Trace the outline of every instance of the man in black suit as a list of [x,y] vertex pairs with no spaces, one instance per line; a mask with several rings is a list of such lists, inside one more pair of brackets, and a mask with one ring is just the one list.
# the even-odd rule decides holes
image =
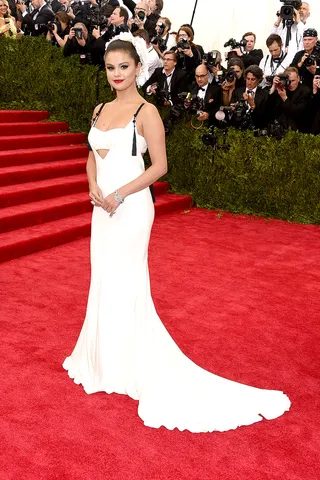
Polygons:
[[195,75],[196,83],[192,84],[190,90],[191,90],[191,94],[201,100],[203,106],[199,114],[198,121],[209,121],[209,124],[215,124],[215,114],[219,109],[221,105],[221,88],[214,84],[210,84],[209,81],[210,76],[208,68],[203,63],[196,68]]
[[233,50],[237,55],[242,60],[245,67],[246,68],[252,65],[259,65],[263,57],[263,51],[260,49],[255,49],[256,35],[252,32],[248,32],[243,35],[242,40],[245,40],[247,42],[245,47],[243,51],[239,48]]
[[268,98],[269,96],[267,91],[259,87],[259,84],[263,77],[263,71],[256,65],[252,65],[245,70],[245,80],[246,84],[244,87],[240,87],[234,90],[231,100],[231,106],[235,106],[239,102],[244,100],[246,102],[247,110],[251,117],[253,125],[257,128],[262,128],[268,124],[267,109]]
[[181,93],[187,89],[187,79],[185,72],[176,67],[177,63],[177,53],[169,51],[164,54],[164,68],[157,68],[146,83],[142,87],[145,94],[149,95],[153,94],[158,96],[160,92],[166,92],[167,96],[172,104],[178,100],[178,94]]
[[311,114],[310,107],[312,96],[311,90],[306,86],[300,83],[299,71],[294,67],[289,67],[283,72],[289,76],[289,85],[283,85],[283,84],[278,76],[275,76],[269,97],[269,108],[274,118],[286,129],[290,127],[294,130],[298,130],[304,133],[309,133],[311,128],[312,115]]
[[51,9],[44,0],[31,0],[32,5],[34,9],[31,14],[28,13],[25,4],[21,3],[17,4],[17,9],[20,10],[22,17],[22,23],[27,27],[26,33],[33,36],[38,36],[42,34],[47,32],[46,28],[42,26],[54,21],[55,15]]

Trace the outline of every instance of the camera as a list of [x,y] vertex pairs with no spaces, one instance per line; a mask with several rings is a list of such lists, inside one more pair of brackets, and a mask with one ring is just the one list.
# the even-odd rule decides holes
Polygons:
[[298,10],[301,8],[302,2],[298,0],[280,0],[280,1],[285,4],[281,7],[280,13],[280,17],[286,22],[293,22],[295,14],[294,10]]
[[56,26],[58,30],[59,26],[60,25],[56,22],[50,22],[47,24],[48,30],[49,30],[53,32],[54,30],[54,26]]
[[136,18],[142,22],[145,20],[146,16],[145,12],[141,10],[137,12],[136,17]]
[[285,135],[286,131],[284,127],[276,120],[275,119],[274,123],[268,125],[268,127],[264,129],[254,131],[254,136],[257,137],[265,137],[267,136],[275,138],[280,141]]
[[313,66],[314,64],[320,62],[320,41],[317,41],[317,42],[311,55],[307,55],[309,56],[305,59],[304,64],[307,67]]
[[82,39],[83,37],[83,33],[82,28],[75,28],[74,26],[73,30],[75,33],[75,37],[78,39]]
[[225,81],[228,83],[233,83],[233,82],[236,78],[236,73],[233,69],[229,69],[231,70],[228,70],[225,76]]
[[203,56],[203,59],[206,65],[210,68],[214,67],[220,63],[217,60],[218,57],[217,52],[213,51],[212,51],[210,52],[209,52]]
[[233,51],[231,51],[237,48],[245,48],[247,44],[247,40],[243,39],[239,42],[238,42],[233,38],[229,39],[224,45],[225,48],[230,47],[231,47],[231,50],[228,54],[227,59],[229,60],[232,58],[237,57],[237,53]]
[[180,48],[183,50],[187,50],[191,48],[191,46],[189,42],[185,39],[183,39],[177,43],[176,47],[177,49]]
[[204,145],[209,146],[213,148],[213,150],[216,150],[217,148],[218,138],[215,132],[215,128],[216,127],[212,126],[209,128],[209,132],[203,135],[202,137],[202,141]]

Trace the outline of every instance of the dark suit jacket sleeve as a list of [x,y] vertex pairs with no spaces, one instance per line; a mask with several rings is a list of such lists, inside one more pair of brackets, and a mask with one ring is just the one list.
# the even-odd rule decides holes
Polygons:
[[263,57],[263,53],[261,49],[256,49],[258,50],[251,50],[253,51],[249,54],[246,54],[241,57],[242,60],[246,68],[250,66],[251,65],[259,65]]
[[301,52],[297,52],[294,57],[292,61],[290,66],[292,67],[296,67],[296,69],[301,58]]
[[142,87],[142,88],[145,94],[147,89],[150,85],[160,82],[159,81],[159,79],[161,74],[162,68],[159,68],[155,70],[151,76],[147,81]]
[[134,10],[136,6],[136,3],[132,0],[123,0],[123,4],[130,10],[132,14],[134,14]]
[[303,90],[301,89],[300,95],[299,95],[291,100],[287,99],[284,103],[283,101],[282,110],[286,116],[291,117],[295,119],[301,118],[305,115],[308,108],[310,104],[311,96],[311,92],[306,86]]
[[37,24],[46,24],[50,22],[50,21],[54,21],[55,16],[53,12],[50,8],[46,7],[43,7],[39,13],[35,21],[33,19],[29,13],[23,17],[23,22],[26,23],[30,31],[34,31],[34,25]]

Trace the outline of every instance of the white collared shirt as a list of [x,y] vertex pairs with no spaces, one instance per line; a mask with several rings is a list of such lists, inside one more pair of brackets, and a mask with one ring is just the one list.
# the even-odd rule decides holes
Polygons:
[[[198,85],[199,91],[198,89],[197,97],[201,99],[204,99],[206,94],[209,83],[208,82],[205,86],[199,87]],[[202,87],[205,90],[201,90]]]
[[145,64],[147,71],[148,69],[149,78],[154,72],[157,68],[159,68],[163,67],[163,63],[162,61],[153,47],[151,46],[148,50],[147,60]]
[[[44,3],[39,7],[38,12],[34,15],[33,20],[37,20],[36,19],[40,12],[42,8],[46,5],[47,5],[46,2]],[[23,17],[28,14],[28,11],[26,11],[22,13],[22,17]]]

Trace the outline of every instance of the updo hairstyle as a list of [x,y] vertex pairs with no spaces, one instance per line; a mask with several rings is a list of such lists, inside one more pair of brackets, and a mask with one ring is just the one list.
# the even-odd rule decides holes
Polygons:
[[106,61],[106,56],[111,52],[119,51],[123,51],[127,53],[134,61],[137,67],[141,61],[136,49],[133,44],[129,41],[126,41],[118,39],[113,41],[108,45],[104,58],[104,61]]

